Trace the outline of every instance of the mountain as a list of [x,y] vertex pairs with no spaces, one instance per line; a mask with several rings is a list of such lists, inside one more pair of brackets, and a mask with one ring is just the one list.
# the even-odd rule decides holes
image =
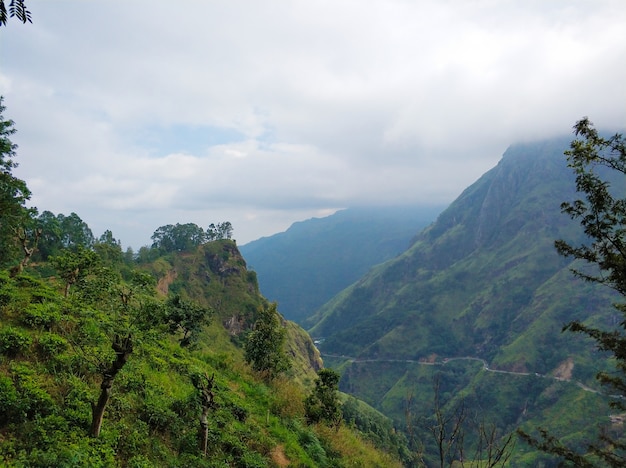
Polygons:
[[360,278],[373,266],[395,257],[406,249],[417,232],[432,222],[443,208],[436,206],[406,207],[384,207],[352,208],[340,211],[330,216],[295,223],[285,232],[251,242],[240,247],[241,252],[252,269],[257,272],[261,291],[268,299],[278,302],[280,310],[288,319],[300,323],[341,290]]
[[[562,238],[574,243],[583,241],[580,227],[560,212],[560,202],[577,198],[572,174],[563,155],[569,138],[510,146],[496,166],[468,188],[432,224],[421,232],[403,255],[378,266],[330,300],[305,322],[311,335],[323,342],[320,346],[325,362],[343,372],[339,388],[360,398],[394,418],[399,425],[406,425],[407,402],[417,404],[414,413],[425,420],[433,416],[433,402],[446,403],[449,412],[462,400],[465,409],[505,433],[520,427],[546,426],[563,439],[582,446],[599,422],[609,423],[606,401],[593,377],[607,363],[590,342],[578,335],[560,333],[563,325],[573,319],[609,325],[618,320],[611,306],[613,297],[609,291],[574,278],[569,271],[570,262],[556,254],[553,240]],[[541,457],[517,447],[513,466],[527,466],[540,462]],[[624,179],[615,181],[624,189]]]

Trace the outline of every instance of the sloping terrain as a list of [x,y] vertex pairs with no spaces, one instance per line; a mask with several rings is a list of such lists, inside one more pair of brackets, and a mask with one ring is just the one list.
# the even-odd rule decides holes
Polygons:
[[[323,424],[306,425],[303,404],[321,361],[308,335],[292,322],[282,322],[287,329],[286,350],[292,362],[291,370],[271,380],[253,371],[245,361],[242,346],[266,299],[259,294],[255,273],[249,272],[233,240],[208,242],[191,251],[170,253],[145,263],[107,262],[96,253],[85,249],[65,254],[67,259],[87,255],[97,264],[66,290],[63,276],[53,269],[61,263],[38,263],[33,269],[14,277],[0,270],[0,465],[5,466],[103,467],[234,466],[259,467],[272,466],[398,466],[399,438],[393,439],[395,456],[378,451],[365,437],[372,439],[371,430],[361,434],[354,425],[331,429]],[[103,418],[94,426],[96,407],[102,410]],[[165,296],[182,298],[173,308]],[[374,419],[360,413],[364,428]],[[378,413],[375,420],[390,422]]]

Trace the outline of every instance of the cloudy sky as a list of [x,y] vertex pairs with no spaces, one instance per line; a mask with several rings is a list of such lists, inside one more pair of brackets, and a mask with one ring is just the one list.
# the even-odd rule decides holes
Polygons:
[[431,0],[244,0],[159,2],[152,0],[27,0],[34,24],[12,21],[0,31],[0,92],[5,98],[5,117],[16,121],[19,167],[15,174],[27,181],[33,193],[32,205],[58,213],[78,213],[98,236],[106,229],[135,249],[150,243],[150,236],[160,225],[190,222],[206,227],[212,222],[231,221],[239,244],[284,230],[293,222],[359,205],[448,203],[498,161],[508,144],[569,133],[576,120],[587,115],[599,127],[614,130],[626,128],[626,7],[623,0]]

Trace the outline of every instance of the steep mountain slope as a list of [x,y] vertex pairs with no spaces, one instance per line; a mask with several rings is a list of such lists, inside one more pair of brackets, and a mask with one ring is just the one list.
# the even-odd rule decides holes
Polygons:
[[418,207],[398,207],[354,208],[343,210],[324,218],[315,218],[293,224],[287,231],[243,245],[239,248],[252,269],[257,272],[261,290],[268,299],[278,302],[279,308],[286,318],[300,323],[333,296],[366,273],[372,266],[392,258],[405,250],[416,233],[433,221],[442,208],[435,206]]
[[[146,266],[159,280],[159,288],[165,293],[171,292],[184,294],[201,304],[209,306],[215,312],[215,320],[227,330],[232,341],[239,342],[243,333],[251,328],[257,314],[257,309],[268,301],[260,293],[255,273],[247,269],[246,262],[233,241],[220,241],[206,243],[194,251],[163,258],[151,265]],[[291,373],[296,380],[309,384],[317,377],[316,372],[323,366],[319,353],[307,333],[294,323],[287,321],[283,321],[288,333],[287,346],[291,358],[294,362]]]
[[[466,190],[432,225],[419,235],[413,245],[398,258],[377,268],[325,306],[306,323],[314,324],[310,333],[326,339],[325,350],[370,356],[384,352],[401,353],[408,357],[419,357],[422,352],[427,354],[454,351],[453,354],[493,350],[502,343],[514,318],[532,297],[533,291],[567,264],[553,249],[554,238],[571,236],[575,227],[560,211],[560,201],[573,197],[573,180],[562,157],[563,141],[538,147],[518,146],[508,150],[499,164]],[[410,347],[396,346],[392,349],[374,345],[394,330],[415,345]],[[420,330],[432,330],[438,326],[441,330],[419,339]],[[343,339],[353,333],[355,339]],[[494,329],[499,322],[504,328]],[[453,342],[458,349],[449,349]]]
[[[432,409],[433,377],[442,376],[442,389],[450,402],[463,397],[468,408],[495,423],[503,431],[509,431],[521,424],[552,426],[574,440],[582,440],[597,421],[607,417],[601,395],[576,387],[575,382],[595,388],[594,375],[603,364],[593,347],[583,338],[559,332],[563,324],[573,319],[611,323],[614,318],[609,292],[574,279],[568,271],[568,261],[558,256],[553,247],[554,239],[581,240],[579,227],[560,212],[560,202],[575,198],[573,178],[563,155],[569,139],[511,146],[498,165],[473,184],[422,233],[408,250],[399,257],[376,268],[328,302],[307,323],[313,336],[324,339],[321,349],[327,363],[332,362],[344,371],[340,386],[402,422],[408,396],[413,394],[426,410],[422,413],[425,418]],[[572,405],[585,399],[586,405],[575,415],[563,410],[561,397]]]

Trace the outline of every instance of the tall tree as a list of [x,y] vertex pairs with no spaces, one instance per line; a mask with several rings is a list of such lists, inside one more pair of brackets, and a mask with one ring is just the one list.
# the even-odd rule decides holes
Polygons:
[[[96,368],[100,376],[100,381],[98,398],[92,402],[92,417],[90,429],[90,436],[98,437],[103,423],[106,408],[111,396],[115,380],[137,348],[147,341],[160,338],[162,327],[162,306],[154,295],[155,279],[149,274],[134,270],[129,280],[125,282],[117,271],[104,267],[92,269],[90,274],[79,281],[70,299],[82,309],[77,314],[84,314],[84,320],[71,334],[69,338],[75,346],[86,354],[86,360],[96,363]],[[97,329],[93,330],[94,320],[98,321]]]
[[186,251],[196,247],[204,243],[206,239],[206,234],[202,228],[193,223],[188,223],[182,224],[178,223],[175,225],[166,225],[158,228],[151,237],[153,241],[152,248],[160,250],[165,253],[176,251]]
[[185,347],[194,343],[203,326],[210,323],[211,314],[210,310],[195,303],[183,298],[179,294],[174,294],[169,297],[166,303],[165,312],[165,320],[172,334],[182,334],[179,340],[181,347]]
[[113,233],[109,230],[106,230],[98,239],[94,244],[94,249],[99,256],[106,264],[113,265],[118,265],[124,262],[124,256],[122,249],[121,242],[113,237]]
[[[41,237],[38,248],[41,260],[46,260],[48,257],[57,255],[64,249],[69,249],[75,251],[79,248],[91,249],[95,243],[95,239],[92,232],[87,223],[82,220],[77,214],[73,212],[67,216],[61,213],[57,215],[49,211],[44,211],[37,218],[35,222],[38,229],[41,229]],[[107,241],[102,239],[111,231],[107,231],[101,239],[101,243]],[[113,238],[112,242],[116,242]]]
[[268,380],[289,369],[290,363],[284,350],[284,345],[286,338],[286,330],[281,323],[281,319],[277,311],[277,307],[276,303],[272,303],[267,306],[260,307],[258,311],[258,317],[254,325],[254,329],[249,333],[245,346],[245,358],[248,363],[252,365],[253,369],[264,375]]
[[95,239],[93,234],[87,223],[82,220],[76,213],[73,212],[67,216],[60,214],[56,217],[59,221],[61,230],[61,242],[63,247],[66,248],[75,250],[80,246],[86,248],[90,248],[94,246]]
[[4,119],[3,114],[5,108],[2,97],[0,95],[0,266],[7,266],[20,256],[20,250],[19,233],[30,225],[36,210],[27,208],[25,204],[31,194],[25,182],[15,177],[12,172],[18,165],[15,161],[17,145],[12,142],[10,138],[16,131],[13,120]]
[[206,231],[206,240],[211,241],[227,239],[232,239],[233,229],[232,224],[228,221],[224,221],[226,222],[221,222],[216,225],[213,223],[210,224]]
[[338,373],[331,369],[321,369],[318,373],[318,377],[315,381],[315,386],[305,400],[305,411],[307,422],[310,423],[324,422],[332,426],[338,426],[341,422],[342,417],[341,406],[339,399],[338,388],[340,377]]
[[[588,241],[580,245],[573,245],[563,240],[556,240],[555,247],[561,255],[575,259],[583,267],[572,268],[573,274],[586,281],[607,286],[622,295],[622,301],[613,305],[623,318],[615,329],[605,330],[576,320],[564,326],[564,330],[583,334],[592,338],[600,350],[611,353],[617,372],[601,372],[596,376],[601,384],[607,386],[614,397],[610,403],[611,407],[626,411],[626,301],[626,200],[626,141],[620,133],[608,138],[601,136],[588,119],[584,118],[574,125],[575,139],[566,153],[569,165],[575,173],[577,191],[583,195],[582,199],[561,203],[562,211],[581,224]],[[614,439],[603,431],[597,442],[590,444],[586,454],[579,454],[562,444],[545,430],[540,430],[539,439],[520,430],[521,436],[532,445],[542,450],[562,457],[578,466],[600,466],[621,467],[626,466],[626,439]]]

